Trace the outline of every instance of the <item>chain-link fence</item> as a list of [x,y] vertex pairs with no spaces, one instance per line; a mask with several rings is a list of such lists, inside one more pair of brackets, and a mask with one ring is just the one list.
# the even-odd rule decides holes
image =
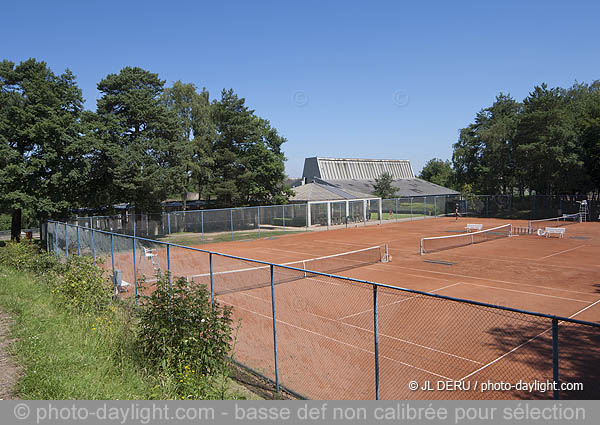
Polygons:
[[[48,225],[48,250],[59,256],[90,255],[111,275],[117,296],[137,296],[150,294],[158,272],[169,272],[171,276],[184,278],[191,284],[205,284],[210,290],[214,301],[233,307],[234,319],[238,325],[233,358],[275,383],[305,397],[320,399],[367,399],[450,398],[473,399],[516,398],[600,398],[600,324],[497,306],[339,276],[312,270],[309,263],[318,268],[324,262],[307,263],[304,267],[268,263],[135,236],[118,234],[92,228],[50,221]],[[423,199],[416,209],[437,208],[435,202]]]
[[382,199],[382,220],[393,220],[397,221],[410,219],[429,218],[446,216],[454,214],[456,206],[460,199],[459,195],[438,195],[434,196],[427,196],[400,198]]
[[126,213],[110,216],[77,217],[72,219],[68,223],[109,232],[135,236],[156,240],[181,242],[189,245],[193,245],[204,242],[215,242],[229,240],[243,240],[289,232],[305,231],[308,227],[307,204],[282,205],[183,211],[143,214],[132,214]]
[[162,241],[174,242],[189,245],[195,245],[205,242],[216,242],[230,240],[246,240],[292,232],[306,231],[315,228],[363,223],[365,225],[386,220],[399,220],[437,217],[454,213],[459,197],[451,195],[439,195],[401,198],[383,199],[375,198],[369,199],[314,202],[299,204],[179,211],[155,213],[131,214],[125,211],[121,214],[106,216],[74,217],[68,223],[86,228]]
[[[584,199],[575,199],[562,196],[536,195],[521,196],[505,195],[479,195],[467,194],[462,196],[459,206],[461,214],[465,214],[480,217],[526,219],[530,220],[563,216],[561,215],[579,213],[582,207],[581,203]],[[586,199],[587,211],[586,221],[597,221],[600,214],[600,201]]]

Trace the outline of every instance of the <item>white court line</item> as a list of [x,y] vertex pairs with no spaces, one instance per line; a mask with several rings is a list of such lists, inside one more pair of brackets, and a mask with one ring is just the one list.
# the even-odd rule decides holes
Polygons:
[[[467,375],[458,381],[462,381],[472,376],[482,370],[488,367],[509,355],[517,350],[522,347],[528,344],[551,330],[551,327],[533,337],[499,357]],[[600,299],[591,304],[568,317],[569,318],[573,318],[579,314],[599,303]]]
[[300,254],[305,256],[307,255],[311,255],[311,253],[302,252],[289,250],[278,248],[265,247],[264,249],[266,249],[276,251],[291,253],[296,254]]
[[[460,274],[443,272],[400,266],[393,262],[390,262],[383,264],[379,267],[386,268],[392,268],[410,270],[426,273],[438,274],[455,277],[486,281],[491,282],[496,282],[522,286],[529,286],[553,290],[576,293],[588,295],[592,295],[588,292],[578,291],[563,289],[559,288],[536,285],[524,283],[507,281],[496,279],[488,278],[484,278]],[[369,269],[369,266],[364,267]],[[378,270],[382,270],[378,268]]]
[[[464,357],[440,350],[427,346],[406,340],[382,333],[379,333],[380,336],[402,342],[407,344],[412,345],[445,355],[478,364],[484,364],[481,362]],[[334,319],[316,314],[311,312],[305,311],[306,314],[339,324],[344,326],[354,328],[371,334],[375,333],[372,330],[348,323],[342,321],[338,319]],[[270,303],[270,301],[263,298],[258,297],[242,292],[239,294],[262,301],[266,303]],[[334,283],[323,281],[316,279],[308,278],[320,283],[330,284],[334,284]],[[419,296],[415,296],[398,302],[406,301],[413,298],[417,298]],[[443,289],[446,287],[436,289],[436,292]],[[385,305],[388,306],[396,303],[399,301]],[[449,286],[460,284],[459,282]],[[232,305],[234,304],[228,303]]]
[[[478,364],[482,364],[484,363],[474,360],[437,349],[427,346],[406,340],[396,337],[382,333],[379,333],[380,336],[394,340],[404,343],[422,348],[448,356],[456,358],[470,362]],[[358,326],[343,322],[340,322],[336,320],[323,317],[325,319],[331,320],[347,326],[355,328],[373,334],[373,331]],[[321,317],[323,316],[316,315],[314,316]]]
[[[414,295],[409,297],[387,304],[379,306],[381,308],[386,307],[407,301],[411,299],[418,298],[423,295]],[[342,320],[359,315],[366,313],[373,312],[373,308],[366,310],[338,318],[337,320]],[[458,282],[450,285],[448,285],[428,292],[433,293],[462,283],[463,282]],[[398,292],[403,292],[402,290]]]
[[320,240],[316,239],[313,241],[310,242],[322,243],[326,243],[338,245],[351,246],[356,247],[359,245],[365,245],[365,247],[369,247],[368,246],[367,244],[360,244],[349,242],[343,242],[327,240]]
[[[510,259],[499,258],[493,257],[476,257],[465,255],[459,254],[455,252],[451,253],[447,252],[444,254],[454,257],[460,257],[467,258],[471,260],[480,260],[491,261],[515,263],[520,264],[524,261],[528,261],[537,263],[539,259],[526,258],[522,257]],[[576,270],[581,271],[583,267],[575,267],[555,264],[553,263],[541,263],[546,267],[560,268]],[[390,246],[389,250],[395,249]]]
[[[276,322],[277,322],[308,333],[321,337],[366,353],[370,355],[374,355],[374,352],[336,339],[292,324],[276,318]],[[397,360],[384,355],[381,355],[380,357],[403,365],[447,380],[451,380],[452,379],[434,372]],[[272,322],[273,318],[254,311],[237,306],[233,304],[222,301],[224,304],[228,304],[239,309],[244,310],[263,318],[264,318]]]
[[581,245],[576,247],[562,251],[549,255],[539,258],[538,261],[541,260],[548,258],[564,253],[580,248],[585,246],[587,245]]
[[571,301],[580,302],[587,304],[591,301],[586,300],[582,300],[576,299],[557,296],[542,294],[533,292],[523,291],[512,289],[496,287],[495,286],[483,285],[465,282],[466,285],[476,286],[501,290],[520,293],[533,295],[537,296],[554,298]]

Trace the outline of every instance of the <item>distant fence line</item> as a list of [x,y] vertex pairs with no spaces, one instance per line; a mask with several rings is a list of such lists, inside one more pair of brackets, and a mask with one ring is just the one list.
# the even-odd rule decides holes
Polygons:
[[[375,198],[323,201],[281,205],[195,210],[134,214],[125,213],[108,216],[90,216],[69,218],[68,223],[116,233],[159,239],[171,240],[171,236],[193,234],[198,236],[198,242],[221,240],[249,239],[279,233],[304,231],[343,225],[366,225],[377,222],[439,217],[453,215],[457,206],[461,215],[467,216],[532,220],[579,212],[579,204],[575,201],[558,196],[532,195],[522,197],[511,195],[482,195],[464,194],[460,195],[446,195],[402,197],[385,199]],[[600,213],[600,201],[588,201],[589,213],[588,220],[597,220]]]
[[[600,324],[455,298],[326,273],[261,261],[135,236],[114,233],[50,220],[47,224],[48,250],[61,258],[77,255],[90,255],[110,273],[116,293],[129,281],[128,295],[140,296],[138,281],[152,282],[158,269],[174,277],[185,277],[187,282],[207,284],[214,300],[234,306],[234,312],[241,321],[234,356],[236,360],[271,380],[277,388],[290,388],[294,393],[317,399],[382,399],[439,398],[440,393],[414,390],[413,382],[427,380],[466,384],[471,381],[516,382],[557,382],[556,388],[536,393],[519,391],[442,393],[447,397],[470,398],[599,398]],[[584,392],[563,390],[558,382],[582,383]],[[256,281],[267,283],[246,297],[245,287],[256,288]],[[230,292],[233,287],[245,292]],[[156,256],[150,262],[148,252]]]
[[334,201],[313,201],[306,203],[266,206],[259,206],[219,209],[191,210],[156,213],[132,214],[126,213],[109,216],[88,216],[69,219],[67,223],[116,233],[139,236],[153,239],[170,238],[174,235],[189,233],[200,235],[200,241],[204,241],[208,235],[221,234],[222,241],[229,237],[233,240],[248,237],[260,236],[261,232],[270,233],[308,230],[313,228],[349,225],[368,224],[375,221],[429,218],[446,215],[454,212],[459,197],[452,195],[438,195],[385,199],[375,198]]
[[[580,205],[577,200],[564,196],[542,195],[528,195],[524,196],[506,195],[485,195],[463,194],[460,201],[459,206],[460,212],[473,216],[484,217],[509,218],[530,220],[560,216],[564,214],[571,214],[578,213]],[[596,200],[587,200],[589,216],[588,220],[593,221],[597,221],[600,213],[600,201]]]

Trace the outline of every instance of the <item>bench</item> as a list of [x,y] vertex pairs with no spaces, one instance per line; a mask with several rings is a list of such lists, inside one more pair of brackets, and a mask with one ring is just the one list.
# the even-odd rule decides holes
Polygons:
[[465,228],[467,232],[470,232],[472,230],[477,231],[481,231],[483,227],[483,225],[481,224],[467,224]]
[[546,227],[545,230],[545,236],[548,237],[552,234],[557,234],[559,238],[563,238],[563,237],[565,233],[565,228],[558,228],[550,227]]

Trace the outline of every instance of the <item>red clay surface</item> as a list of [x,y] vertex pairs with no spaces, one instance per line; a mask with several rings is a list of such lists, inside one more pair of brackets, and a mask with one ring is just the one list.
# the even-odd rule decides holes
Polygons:
[[[482,223],[485,229],[508,223],[525,227],[526,221],[466,218],[458,219],[439,218],[346,229],[289,235],[271,239],[202,245],[202,249],[271,262],[282,263],[344,252],[381,244],[388,244],[393,261],[357,268],[341,273],[345,276],[443,295],[600,323],[600,223],[583,223],[566,226],[564,239],[529,236],[517,236],[419,256],[419,241],[421,237],[451,235],[464,231],[465,223]],[[433,298],[396,290],[380,289],[378,293],[378,317],[381,399],[430,398],[552,398],[552,392],[507,389],[506,384],[552,380],[551,320],[526,315]],[[325,277],[299,279],[275,286],[275,297],[279,376],[282,384],[311,398],[330,399],[375,399],[373,287]],[[233,306],[235,318],[241,321],[235,351],[238,360],[272,378],[274,368],[271,288],[265,287],[217,296],[220,303]],[[559,328],[560,381],[584,384],[583,391],[561,391],[562,398],[599,398],[600,329],[562,323]],[[194,281],[207,282],[208,254],[172,247],[170,266],[174,276],[197,276]],[[254,264],[213,255],[214,272],[258,267]],[[133,282],[132,252],[124,252],[115,258],[115,267],[124,271],[124,281]],[[410,381],[438,388],[438,382],[459,382],[463,390],[410,391]],[[152,275],[152,265],[142,257],[136,258],[139,274]],[[482,392],[482,384],[502,382],[503,390]],[[256,270],[260,282],[269,281],[269,269]],[[167,267],[166,251],[157,249],[163,272]],[[219,291],[221,277],[233,275],[214,275],[215,290]],[[433,264],[423,260],[441,260],[454,265]],[[297,273],[275,268],[275,273],[289,275]]]

